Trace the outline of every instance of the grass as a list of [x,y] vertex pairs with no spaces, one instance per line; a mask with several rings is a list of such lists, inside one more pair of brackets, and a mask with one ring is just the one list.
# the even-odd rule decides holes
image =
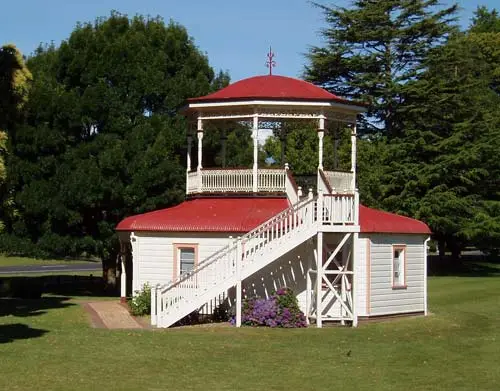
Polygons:
[[80,264],[86,264],[91,263],[96,265],[97,261],[85,260],[70,260],[66,259],[62,260],[50,259],[42,259],[23,257],[17,257],[0,254],[0,267],[5,266],[21,266],[36,265],[61,264],[73,264],[77,263]]
[[163,330],[114,331],[90,328],[88,317],[75,299],[53,296],[34,301],[0,300],[0,389],[21,390],[37,388],[47,390],[90,390],[97,389],[120,390],[223,390],[227,389],[308,390],[497,390],[500,383],[500,327],[500,280],[498,275],[480,277],[432,277],[429,282],[430,316],[401,319],[378,323],[362,324],[358,329],[335,328],[292,330],[219,327],[192,327]]

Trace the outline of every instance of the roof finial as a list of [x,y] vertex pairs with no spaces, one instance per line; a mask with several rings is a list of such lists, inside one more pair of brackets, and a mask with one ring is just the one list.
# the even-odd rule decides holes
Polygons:
[[276,62],[274,60],[275,53],[273,52],[271,47],[270,45],[269,51],[267,55],[267,58],[266,65],[269,69],[269,75],[272,75],[272,68],[276,66]]

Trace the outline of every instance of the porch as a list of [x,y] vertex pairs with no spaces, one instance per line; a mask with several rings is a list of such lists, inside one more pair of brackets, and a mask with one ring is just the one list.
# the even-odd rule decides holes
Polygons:
[[[186,173],[186,195],[209,193],[207,194],[236,193],[285,193],[291,201],[298,201],[310,189],[303,189],[298,184],[286,163],[284,168],[276,168],[240,169],[228,168],[200,169]],[[354,194],[354,175],[352,171],[324,171],[319,169],[315,181],[316,187],[326,194]]]

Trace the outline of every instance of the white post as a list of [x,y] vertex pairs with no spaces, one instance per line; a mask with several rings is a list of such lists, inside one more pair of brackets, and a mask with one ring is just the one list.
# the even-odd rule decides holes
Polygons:
[[188,194],[189,188],[189,173],[191,170],[191,158],[192,142],[192,138],[190,134],[187,138],[187,160],[186,179],[186,194]]
[[236,292],[236,327],[241,327],[242,313],[241,314],[242,308],[242,295],[241,272],[241,268],[242,248],[241,237],[238,237],[237,240],[236,263],[236,273],[237,277]]
[[151,287],[151,325],[157,325],[158,321],[157,316],[158,318],[157,305],[157,294],[158,288],[157,290],[157,285]]
[[318,169],[323,169],[323,145],[324,131],[325,121],[324,117],[319,119],[318,138],[319,143],[318,152],[318,161],[319,159]]
[[354,223],[355,225],[359,225],[359,191],[356,187],[354,190],[354,203],[353,207],[354,217]]
[[354,123],[352,127],[351,136],[351,170],[353,174],[352,176],[352,180],[351,189],[355,190],[356,186],[356,144],[357,136],[356,123]]
[[357,309],[358,305],[357,290],[357,285],[358,279],[356,270],[358,258],[358,246],[359,242],[358,239],[359,233],[353,233],[352,238],[352,243],[351,258],[352,256],[351,265],[353,273],[352,276],[351,292],[353,309],[352,307],[353,319],[353,324],[352,322],[353,327],[357,327],[358,323],[358,313]]
[[323,189],[320,187],[318,187],[318,191],[317,206],[316,208],[317,212],[317,223],[319,228],[322,225],[324,221],[324,217],[323,213],[324,209],[323,206],[324,202],[324,198]]
[[311,294],[312,290],[311,271],[311,258],[309,254],[306,273],[306,321],[308,325],[310,324],[311,306]]
[[187,172],[190,172],[191,170],[191,160],[192,142],[192,137],[190,134],[187,138]]
[[203,130],[203,123],[201,119],[198,119],[197,129],[198,145],[198,162],[197,171],[200,172],[202,168],[202,150]]
[[427,288],[427,273],[428,275],[427,269],[428,265],[427,258],[428,260],[427,247],[428,243],[430,239],[431,238],[427,238],[424,242],[424,263],[423,268],[424,266],[424,315],[427,316],[428,314],[427,295],[428,297]]
[[126,255],[123,249],[125,247],[124,244],[120,243],[121,250],[120,252],[121,270],[120,279],[121,299],[120,297],[121,302],[126,302],[126,261]]
[[317,234],[317,281],[316,292],[316,323],[318,328],[322,328],[322,291],[323,269],[323,232],[319,231]]
[[257,115],[254,115],[253,120],[253,127],[252,134],[254,150],[253,151],[253,192],[257,192],[258,190],[258,134],[258,129],[259,119]]

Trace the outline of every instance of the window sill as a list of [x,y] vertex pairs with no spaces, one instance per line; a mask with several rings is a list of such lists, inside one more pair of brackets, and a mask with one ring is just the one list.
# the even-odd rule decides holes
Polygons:
[[403,290],[407,289],[407,285],[402,285],[400,286],[392,286],[392,289],[395,290]]

